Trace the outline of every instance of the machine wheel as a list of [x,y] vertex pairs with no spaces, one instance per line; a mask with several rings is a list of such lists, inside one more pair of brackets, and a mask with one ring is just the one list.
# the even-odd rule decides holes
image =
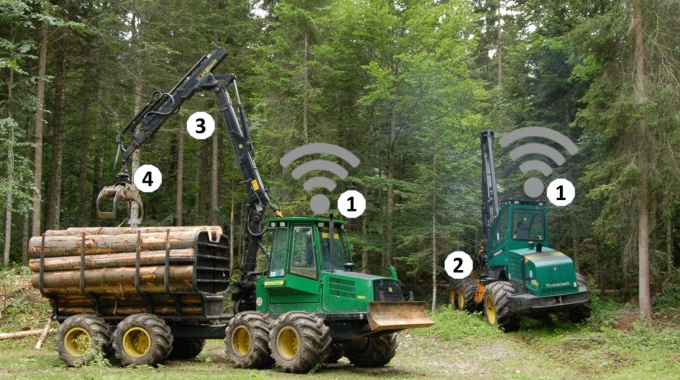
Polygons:
[[457,296],[459,285],[460,284],[462,280],[453,280],[453,281],[449,289],[449,305],[452,309],[456,309],[458,308],[457,301]]
[[[592,308],[590,300],[585,303],[577,306],[568,310],[566,310],[557,314],[560,319],[570,321],[568,322],[577,323],[582,322],[590,317]],[[587,283],[585,279],[581,274],[577,273],[576,276],[578,283],[579,287],[587,287]]]
[[206,343],[206,339],[188,338],[174,338],[173,343],[173,348],[167,358],[170,360],[185,360],[195,358],[203,349]]
[[119,323],[113,335],[113,347],[115,355],[121,365],[155,365],[161,362],[167,358],[172,349],[173,339],[170,329],[162,319],[152,314],[143,314],[134,314],[127,317]]
[[82,365],[95,358],[100,354],[108,355],[111,337],[110,326],[102,319],[94,315],[86,314],[79,314],[67,318],[59,327],[56,333],[56,349],[61,359],[65,361],[67,365],[72,366]]
[[329,364],[333,364],[338,362],[344,355],[344,350],[341,344],[336,343],[332,343],[331,346],[330,354],[329,355],[325,362],[325,363]]
[[477,308],[477,306],[474,302],[477,286],[480,280],[472,279],[468,279],[462,281],[459,286],[456,293],[457,298],[456,305],[459,310],[464,311],[474,312]]
[[345,349],[345,355],[350,361],[354,365],[358,367],[378,367],[387,365],[395,355],[398,346],[397,333],[387,335],[363,337],[355,339],[344,345]]
[[273,363],[268,345],[270,328],[268,319],[268,315],[252,311],[248,311],[239,313],[230,321],[226,329],[226,333],[225,342],[227,355],[237,368],[257,368],[261,369],[270,367]]
[[269,345],[274,359],[278,367],[287,372],[299,373],[308,372],[317,366],[325,362],[331,352],[331,344],[330,329],[324,323],[322,319],[312,314],[304,312],[289,312],[279,317],[273,325],[270,334],[270,340]]
[[497,281],[486,286],[484,297],[484,313],[488,322],[492,325],[502,329],[506,332],[519,330],[520,321],[519,318],[511,314],[509,307],[509,302],[508,297],[512,295],[514,291],[512,284],[507,281]]

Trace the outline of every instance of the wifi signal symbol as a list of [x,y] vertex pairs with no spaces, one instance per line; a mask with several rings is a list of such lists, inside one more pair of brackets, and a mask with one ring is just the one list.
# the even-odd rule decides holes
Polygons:
[[[357,167],[361,161],[352,153],[346,149],[336,145],[325,143],[311,143],[299,147],[285,154],[280,160],[282,167],[286,168],[296,160],[303,157],[315,154],[328,154],[341,158],[353,167]],[[304,163],[298,166],[292,171],[292,175],[295,179],[299,179],[306,174],[313,171],[326,171],[330,172],[341,179],[347,178],[348,172],[344,167],[332,161],[321,159],[315,159]],[[327,177],[320,176],[316,176],[306,180],[303,186],[306,191],[310,192],[317,188],[322,187],[332,192],[336,186],[336,182]],[[330,207],[330,201],[326,195],[320,194],[315,194],[310,201],[310,207],[315,214],[323,214],[327,212]]]
[[[574,155],[578,152],[578,148],[568,137],[557,131],[548,128],[540,127],[525,127],[511,131],[501,138],[500,143],[502,147],[506,147],[511,144],[521,139],[529,137],[537,137],[551,140],[555,142],[565,149],[570,155]],[[509,155],[512,160],[516,161],[525,156],[530,155],[539,155],[546,156],[552,160],[557,166],[563,165],[566,161],[564,155],[554,148],[548,145],[537,143],[526,143],[512,150]],[[546,177],[552,174],[553,170],[552,166],[542,160],[532,159],[521,163],[519,167],[522,173],[526,174],[533,171],[539,172]],[[544,186],[542,180],[536,177],[533,177],[526,180],[524,184],[524,191],[526,195],[532,198],[536,198],[543,194]]]

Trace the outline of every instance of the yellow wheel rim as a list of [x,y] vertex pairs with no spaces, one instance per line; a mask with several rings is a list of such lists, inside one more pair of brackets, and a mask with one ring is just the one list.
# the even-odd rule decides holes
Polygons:
[[450,307],[455,307],[455,304],[456,294],[454,289],[450,289],[449,294],[449,304],[452,306]]
[[496,312],[495,305],[493,299],[491,295],[487,295],[485,299],[485,305],[486,315],[488,320],[490,324],[495,325],[496,325]]
[[284,327],[278,334],[276,343],[279,352],[284,359],[289,360],[293,359],[297,356],[299,349],[300,339],[298,334],[296,330],[291,327]]
[[77,357],[83,357],[90,347],[92,342],[90,334],[84,329],[80,327],[74,327],[67,331],[65,335],[63,344],[66,351],[70,356]]
[[123,348],[126,354],[132,357],[137,358],[143,357],[145,355],[151,350],[151,337],[149,333],[146,329],[139,327],[133,327],[126,331],[123,337]]
[[251,346],[251,338],[250,334],[248,330],[245,326],[238,326],[235,330],[232,336],[231,342],[233,350],[239,357],[244,357],[250,352]]
[[462,289],[459,291],[458,298],[458,307],[460,310],[464,310],[465,308],[465,291],[466,290]]

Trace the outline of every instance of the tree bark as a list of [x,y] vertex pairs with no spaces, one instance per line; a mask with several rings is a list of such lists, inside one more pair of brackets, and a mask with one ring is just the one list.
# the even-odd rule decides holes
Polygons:
[[666,251],[667,257],[667,276],[671,277],[674,268],[673,257],[673,246],[672,223],[672,218],[669,218],[667,222],[667,234],[666,238],[667,252]]
[[[9,260],[11,243],[12,223],[12,213],[14,173],[14,129],[13,124],[9,124],[9,134],[7,144],[7,183],[9,186],[6,197],[5,224],[5,231],[2,263],[6,268],[9,264]],[[13,119],[12,108],[11,110],[13,78],[14,72],[10,67],[8,83],[7,100],[9,110],[8,115],[9,119]]]
[[432,209],[431,208],[432,216],[432,288],[432,302],[431,311],[434,312],[436,307],[437,291],[437,245],[436,232],[437,234],[436,225],[436,211],[437,213],[436,204],[436,192],[434,188],[436,185],[436,153],[433,162],[433,186]]
[[[90,125],[92,122],[92,112],[90,108],[91,104],[92,93],[95,92],[99,82],[97,75],[93,75],[91,65],[87,64],[85,66],[84,80],[80,91],[83,101],[83,108],[80,130],[81,128],[79,177],[78,194],[78,226],[84,226],[88,224],[88,220],[90,200],[87,184],[88,182],[88,169],[90,138]],[[94,83],[95,91],[91,91]]]
[[[362,248],[362,270],[361,268],[362,273],[368,273],[369,262],[369,258],[368,251],[364,248]],[[365,215],[362,219],[362,234],[366,239],[368,236],[368,219]]]
[[179,124],[177,140],[177,148],[176,181],[176,191],[175,214],[175,226],[183,226],[183,188],[184,166],[184,125],[181,119],[178,124]]
[[[48,182],[47,207],[48,213],[46,227],[48,229],[58,229],[60,223],[62,175],[63,159],[64,131],[63,118],[64,90],[66,84],[67,60],[66,54],[63,52],[64,47],[62,43],[58,43],[56,48],[57,70],[54,85],[55,99],[52,122],[53,131],[52,135],[50,169],[50,174]],[[62,32],[62,36],[58,39],[62,40],[65,32]]]
[[[143,57],[138,56],[136,61],[135,74],[136,74],[134,92],[134,115],[136,115],[141,109],[143,105],[143,88],[142,84],[143,72]],[[141,29],[142,20],[140,16],[133,13],[132,18],[132,41],[138,46],[143,46],[144,41]],[[129,226],[138,226],[141,222],[139,213],[140,211],[138,206],[135,202],[131,204],[128,222]],[[140,166],[141,156],[141,148],[137,148],[132,154],[131,161],[131,177]],[[132,188],[137,190],[133,183]]]
[[43,23],[41,30],[41,40],[38,58],[38,71],[35,122],[35,131],[34,136],[35,140],[34,161],[34,186],[32,224],[32,236],[38,236],[41,232],[41,220],[42,210],[41,205],[42,171],[43,149],[44,102],[45,98],[45,80],[47,56],[48,30],[47,24]]
[[[649,270],[649,212],[648,207],[649,203],[648,186],[648,159],[647,149],[648,131],[646,119],[644,115],[637,122],[636,126],[640,145],[638,156],[638,164],[640,172],[638,221],[639,267],[639,304],[641,317],[645,319],[652,319]],[[635,90],[634,99],[637,106],[642,107],[646,102],[645,76],[644,63],[645,58],[642,1],[634,0],[634,9],[635,49]]]

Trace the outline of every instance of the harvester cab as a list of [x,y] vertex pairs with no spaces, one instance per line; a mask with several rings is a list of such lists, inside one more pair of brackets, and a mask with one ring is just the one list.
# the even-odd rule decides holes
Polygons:
[[483,309],[488,322],[507,331],[518,329],[521,315],[541,316],[554,312],[561,318],[574,322],[582,321],[590,316],[590,298],[585,280],[575,269],[572,258],[550,247],[546,204],[542,201],[530,200],[507,200],[499,203],[493,157],[493,131],[484,131],[481,135],[482,161],[482,203],[483,239],[481,253],[482,271],[479,279],[467,279],[454,282],[450,292],[450,300],[458,309],[471,311]]

